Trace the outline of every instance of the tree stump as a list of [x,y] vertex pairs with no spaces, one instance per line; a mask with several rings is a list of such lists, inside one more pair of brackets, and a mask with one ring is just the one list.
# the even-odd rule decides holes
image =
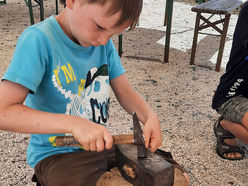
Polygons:
[[[102,175],[98,181],[96,186],[132,186],[132,184],[131,184],[122,177],[117,167],[114,167],[111,171],[107,171]],[[189,185],[183,173],[183,172],[176,168],[175,167],[174,178],[174,185],[172,186],[187,186]]]

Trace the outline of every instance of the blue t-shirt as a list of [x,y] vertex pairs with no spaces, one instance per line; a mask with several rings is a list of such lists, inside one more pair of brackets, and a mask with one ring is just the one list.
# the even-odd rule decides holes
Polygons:
[[[6,79],[10,81],[15,82],[24,86],[31,90],[25,101],[26,105],[37,110],[53,113],[58,113],[74,115],[85,118],[105,126],[108,119],[109,99],[109,80],[119,76],[125,72],[122,66],[117,52],[111,40],[106,45],[97,47],[92,46],[88,47],[81,46],[75,43],[67,37],[53,15],[51,17],[41,22],[26,29],[19,38],[16,47],[11,63],[8,68],[2,79]],[[29,165],[34,168],[37,163],[44,158],[53,154],[80,151],[83,149],[72,147],[56,147],[54,143],[54,136],[66,134],[32,134],[30,140],[27,153],[28,161]]]

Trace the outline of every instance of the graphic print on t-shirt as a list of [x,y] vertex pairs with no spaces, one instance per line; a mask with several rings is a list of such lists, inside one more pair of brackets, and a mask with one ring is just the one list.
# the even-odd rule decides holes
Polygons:
[[106,123],[108,118],[109,100],[109,88],[110,90],[109,82],[108,69],[107,65],[103,65],[99,68],[93,67],[88,71],[86,79],[81,79],[81,80],[78,86],[78,93],[74,93],[70,90],[66,90],[63,86],[63,84],[60,80],[58,74],[60,73],[60,69],[62,70],[64,75],[67,82],[74,81],[78,78],[78,79],[81,77],[76,77],[70,63],[67,63],[67,67],[64,65],[54,70],[54,74],[52,78],[53,84],[62,95],[67,99],[69,99],[69,102],[66,107],[66,114],[73,115],[92,120],[94,122],[102,124]]

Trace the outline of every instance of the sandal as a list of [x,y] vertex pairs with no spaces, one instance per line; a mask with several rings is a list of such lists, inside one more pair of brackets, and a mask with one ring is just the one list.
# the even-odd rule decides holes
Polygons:
[[[240,160],[244,159],[245,155],[244,152],[239,146],[235,145],[230,145],[224,142],[225,139],[232,139],[236,137],[230,132],[225,130],[220,124],[220,122],[223,118],[224,117],[220,117],[216,122],[214,126],[214,131],[215,135],[217,138],[217,144],[216,151],[219,156],[224,159],[233,160]],[[241,157],[236,157],[232,158],[227,156],[227,154],[232,153],[236,153],[234,152],[242,154],[241,155]]]
[[[245,155],[244,151],[238,146],[236,145],[230,145],[224,142],[224,138],[221,138],[217,139],[217,144],[216,151],[219,156],[224,159],[233,160],[240,160],[244,159]],[[241,155],[241,157],[229,157],[226,155],[230,153],[240,153]]]

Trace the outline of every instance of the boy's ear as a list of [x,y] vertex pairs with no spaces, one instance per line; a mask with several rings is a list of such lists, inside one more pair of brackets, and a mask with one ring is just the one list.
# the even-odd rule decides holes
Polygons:
[[66,7],[72,9],[74,4],[75,4],[76,0],[66,0]]

